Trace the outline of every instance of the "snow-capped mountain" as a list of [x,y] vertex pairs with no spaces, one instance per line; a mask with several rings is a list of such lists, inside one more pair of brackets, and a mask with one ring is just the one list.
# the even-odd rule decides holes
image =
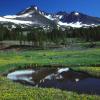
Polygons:
[[36,6],[32,6],[22,11],[15,15],[9,15],[1,17],[0,18],[0,22],[5,23],[10,22],[15,24],[26,25],[31,26],[35,26],[50,27],[56,27],[57,24],[53,21],[47,18],[46,17],[46,13],[41,11],[42,10],[39,10]]
[[90,16],[77,12],[71,12],[70,14],[66,14],[61,18],[59,23],[60,25],[64,25],[68,26],[68,25],[73,27],[77,27],[88,26],[95,26],[100,25],[100,18]]
[[60,12],[53,14],[47,13],[41,10],[36,6],[31,6],[29,7],[24,10],[23,10],[15,15],[9,15],[0,17],[0,23],[10,23],[19,25],[34,26],[50,27],[54,28],[55,27],[59,25],[60,26],[68,27],[66,26],[74,27],[78,27],[76,28],[83,27],[96,26],[100,25],[100,18],[90,16],[83,14],[79,12],[72,12],[68,14],[68,13],[60,11]]

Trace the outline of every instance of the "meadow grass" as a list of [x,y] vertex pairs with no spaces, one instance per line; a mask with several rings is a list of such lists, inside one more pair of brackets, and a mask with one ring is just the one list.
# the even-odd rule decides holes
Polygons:
[[100,67],[95,67],[91,66],[93,67],[89,66],[83,66],[81,67],[73,67],[71,68],[75,71],[81,71],[86,72],[91,75],[97,77],[99,77],[100,79]]
[[19,52],[13,51],[9,51],[5,52],[5,51],[0,52],[0,73],[15,67],[22,66],[27,66],[32,64],[47,65],[62,65],[70,67],[81,66],[98,66],[99,68],[100,62],[100,49],[98,48],[99,49],[95,48],[97,49],[79,50],[81,51],[77,50],[78,51],[70,50],[58,50],[60,51],[54,50],[56,51],[52,50],[43,50],[27,51],[17,51]]
[[[0,51],[0,73],[4,73],[10,70],[11,69],[28,67],[33,65],[34,68],[34,65],[38,67],[42,67],[44,65],[62,65],[65,67],[69,67],[77,71],[84,71],[89,73],[95,76],[99,76],[100,78],[100,66],[99,68],[100,60],[100,49],[98,48],[94,49],[80,50],[74,51],[76,50],[42,50],[24,51]],[[11,82],[11,81],[6,78],[2,76],[0,76],[0,100],[100,100],[100,96],[83,94],[78,94],[74,92],[62,91],[58,89],[54,89],[50,88],[51,89],[44,88],[40,88],[24,86],[18,83]],[[38,66],[39,65],[41,66]]]
[[0,100],[100,100],[100,96],[92,95],[82,94],[78,94],[74,92],[62,91],[58,89],[48,88],[49,89],[45,88],[40,88],[32,87],[24,86],[18,83],[14,83],[3,77],[0,77]]

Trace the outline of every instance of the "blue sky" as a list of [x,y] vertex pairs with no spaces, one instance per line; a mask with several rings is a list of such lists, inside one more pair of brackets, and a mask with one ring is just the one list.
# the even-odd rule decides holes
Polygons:
[[0,15],[16,14],[18,12],[30,6],[31,5],[37,5],[41,10],[52,13],[60,11],[67,11],[65,12],[77,11],[90,15],[98,17],[100,17],[100,0],[0,0]]

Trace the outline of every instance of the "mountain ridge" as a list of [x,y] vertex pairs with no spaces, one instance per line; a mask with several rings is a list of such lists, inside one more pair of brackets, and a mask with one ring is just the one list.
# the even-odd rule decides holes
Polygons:
[[80,12],[74,11],[70,13],[68,13],[64,11],[60,11],[56,13],[47,13],[39,9],[36,5],[33,5],[29,7],[24,10],[23,10],[19,12],[15,15],[11,15],[1,16],[0,19],[0,23],[7,23],[9,22],[22,25],[35,26],[50,27],[54,28],[54,27],[58,26],[58,25],[62,27],[62,26],[66,27],[70,26],[71,27],[76,27],[78,28],[83,27],[96,26],[100,25],[100,18],[87,15],[88,14],[84,14]]

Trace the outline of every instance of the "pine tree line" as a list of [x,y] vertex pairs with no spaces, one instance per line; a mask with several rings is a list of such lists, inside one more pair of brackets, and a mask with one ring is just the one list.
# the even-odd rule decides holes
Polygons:
[[32,27],[30,28],[22,28],[19,26],[15,27],[17,28],[9,29],[5,27],[2,26],[4,25],[0,25],[0,40],[1,42],[7,40],[19,41],[20,46],[21,45],[25,45],[26,41],[29,45],[36,46],[42,46],[40,47],[47,45],[47,43],[55,43],[57,45],[66,45],[67,43],[67,39],[70,38],[80,38],[86,41],[99,41],[100,39],[100,26],[96,27],[84,28],[67,28],[64,30],[56,28],[55,29],[46,31],[42,28],[41,27],[37,28]]

